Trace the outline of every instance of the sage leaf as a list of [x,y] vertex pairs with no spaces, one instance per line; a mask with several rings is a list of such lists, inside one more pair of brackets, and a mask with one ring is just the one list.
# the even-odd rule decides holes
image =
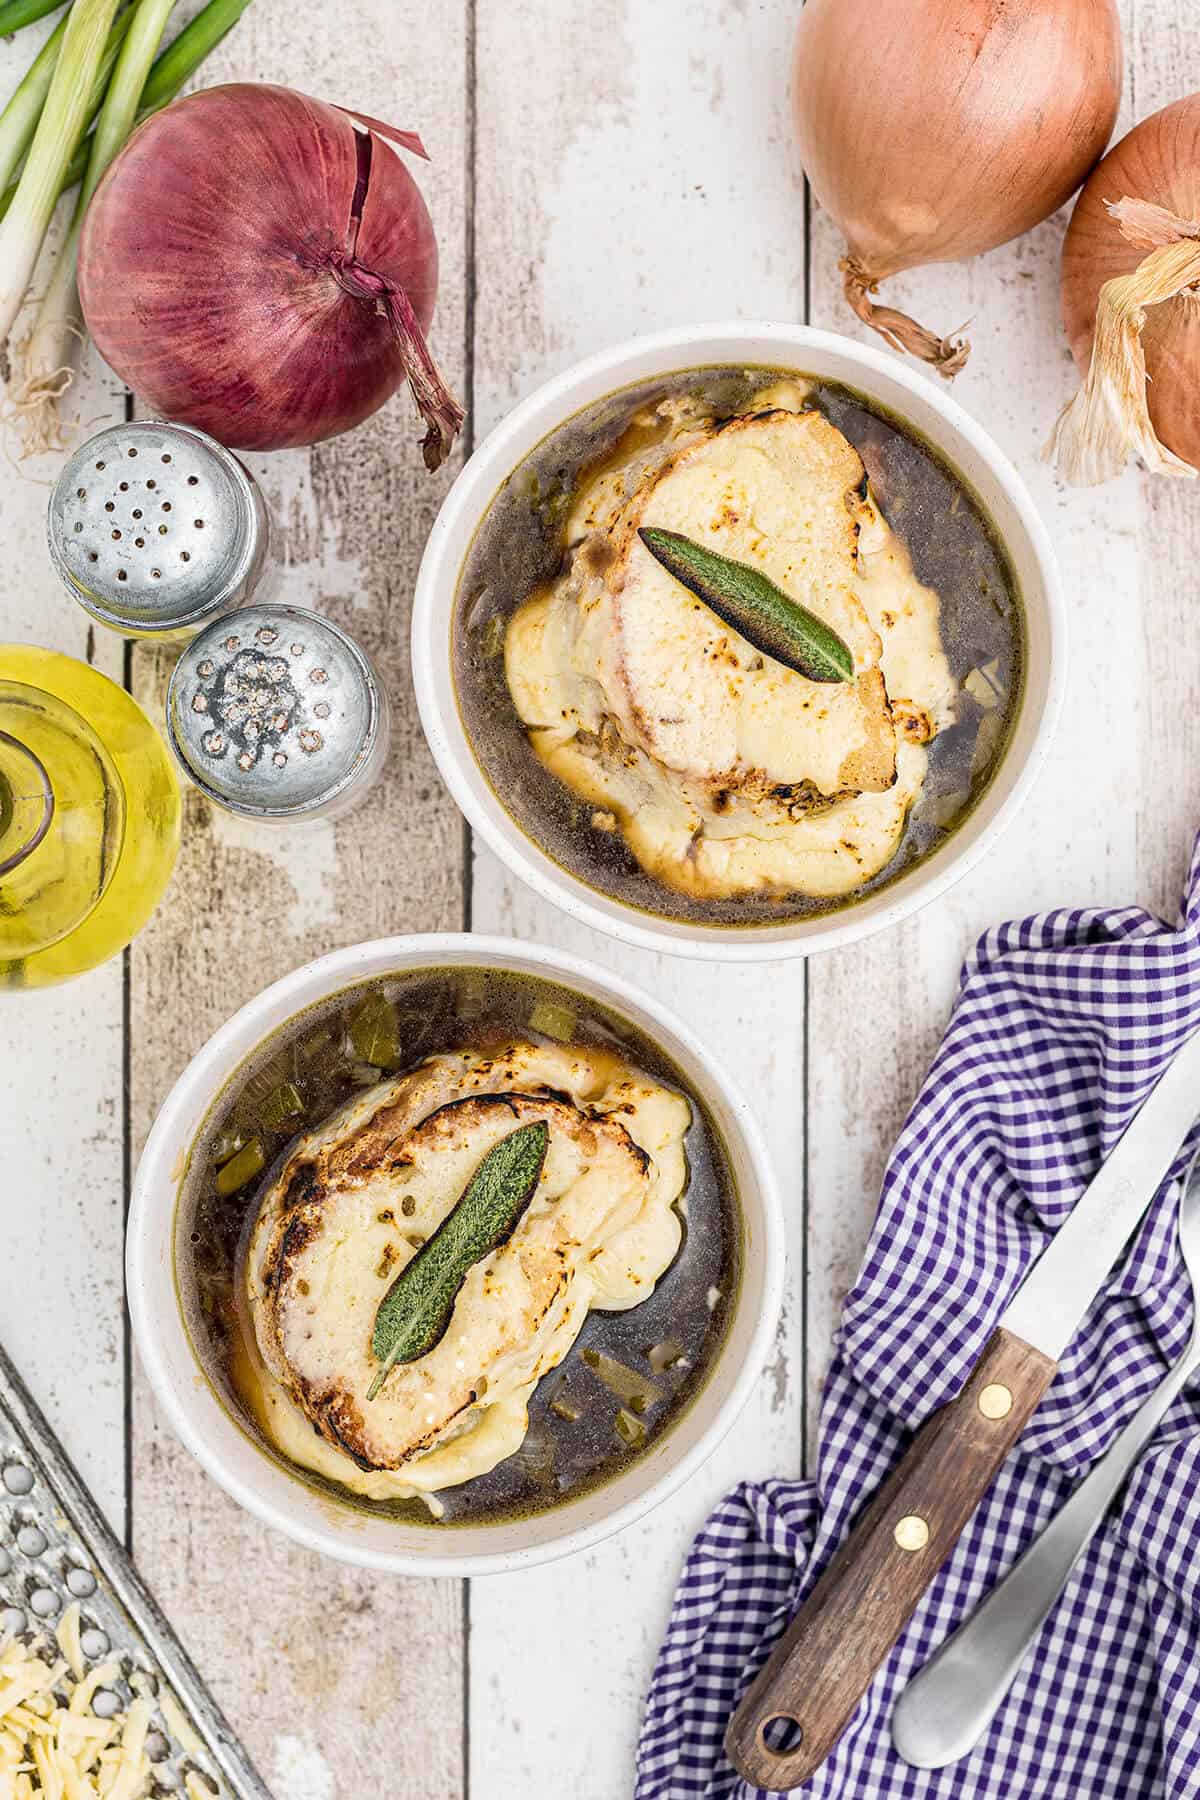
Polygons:
[[381,1364],[367,1393],[373,1399],[396,1362],[413,1362],[433,1349],[445,1333],[457,1295],[471,1267],[505,1242],[518,1224],[540,1179],[550,1133],[544,1121],[538,1121],[516,1129],[493,1146],[484,1157],[458,1201],[388,1289],[376,1313],[371,1350]]
[[824,621],[788,595],[759,570],[708,549],[682,534],[656,528],[641,528],[638,535],[649,552],[676,579],[757,650],[812,681],[829,684],[854,680],[853,656],[847,644]]

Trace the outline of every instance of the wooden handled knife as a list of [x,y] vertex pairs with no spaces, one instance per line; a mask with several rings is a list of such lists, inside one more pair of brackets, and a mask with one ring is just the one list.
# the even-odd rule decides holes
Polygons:
[[1200,1108],[1200,1032],[1176,1055],[1005,1310],[960,1393],[925,1422],[899,1465],[876,1493],[802,1605],[733,1716],[724,1739],[727,1754],[738,1774],[759,1787],[784,1792],[808,1780],[820,1767],[844,1731],[864,1693],[1056,1374],[1057,1362],[1164,1178]]

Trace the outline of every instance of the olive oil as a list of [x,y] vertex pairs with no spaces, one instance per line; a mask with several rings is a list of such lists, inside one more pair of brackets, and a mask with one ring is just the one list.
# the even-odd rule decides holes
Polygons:
[[179,843],[180,799],[176,776],[164,744],[148,718],[128,693],[90,666],[58,653],[28,645],[0,645],[0,988],[38,987],[70,978],[104,962],[128,943],[154,910],[171,874]]

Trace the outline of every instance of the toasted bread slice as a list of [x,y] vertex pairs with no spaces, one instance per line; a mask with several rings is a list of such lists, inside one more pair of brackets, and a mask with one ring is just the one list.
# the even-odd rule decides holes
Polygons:
[[[257,1344],[270,1371],[322,1437],[367,1469],[402,1470],[443,1442],[479,1427],[489,1409],[515,1404],[520,1417],[533,1384],[569,1349],[591,1305],[624,1306],[646,1296],[678,1247],[681,1226],[672,1205],[682,1183],[682,1140],[690,1115],[683,1099],[630,1076],[609,1112],[576,1102],[562,1084],[587,1085],[592,1075],[587,1052],[518,1043],[489,1056],[471,1053],[439,1057],[350,1105],[318,1131],[299,1140],[264,1196],[249,1248],[249,1287]],[[449,1214],[489,1149],[520,1126],[538,1120],[549,1125],[549,1143],[540,1184],[509,1240],[467,1271],[443,1337],[425,1356],[393,1368],[374,1400],[366,1397],[378,1366],[370,1348],[375,1314],[398,1273]],[[617,1115],[618,1106],[661,1126],[663,1156],[651,1157]]]
[[[738,418],[704,432],[669,461],[626,510],[614,534],[615,558],[603,577],[611,613],[610,682],[623,735],[670,771],[720,790],[762,792],[809,783],[826,796],[886,790],[895,779],[895,736],[879,661],[881,645],[855,589],[858,518],[864,471],[856,450],[819,412],[774,411]],[[854,683],[816,683],[762,654],[721,620],[658,563],[637,535],[644,526],[664,527],[757,569],[836,630],[854,654]]]

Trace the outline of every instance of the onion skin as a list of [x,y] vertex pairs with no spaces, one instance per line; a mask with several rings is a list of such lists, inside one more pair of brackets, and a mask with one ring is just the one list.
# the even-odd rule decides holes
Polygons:
[[959,261],[1000,246],[1044,220],[1068,199],[1102,153],[1114,126],[1121,92],[1121,38],[1115,0],[806,0],[796,35],[792,91],[795,128],[803,165],[815,196],[844,232],[848,254],[842,263],[847,299],[855,311],[894,345],[921,356],[949,376],[963,365],[968,347],[943,339],[891,309],[873,307],[869,298],[877,283],[904,270],[942,261]]
[[[1127,198],[1155,203],[1188,220],[1200,220],[1200,95],[1191,95],[1168,106],[1135,126],[1099,163],[1077,200],[1064,242],[1061,278],[1062,316],[1071,351],[1082,376],[1089,368],[1100,288],[1105,281],[1132,273],[1146,258],[1146,247],[1130,241],[1105,203]],[[1148,309],[1142,335],[1148,381],[1147,398],[1151,424],[1162,443],[1186,463],[1200,468],[1200,300],[1186,294]]]
[[[79,253],[79,288],[87,327],[106,360],[152,412],[200,428],[234,449],[265,450],[311,444],[351,429],[377,410],[412,372],[395,327],[353,269],[406,295],[422,345],[437,295],[437,253],[432,224],[416,184],[397,155],[376,135],[370,139],[370,172],[356,243],[349,225],[360,169],[359,133],[342,110],[283,87],[242,83],[206,89],[174,103],[138,128],[103,178],[86,216]],[[462,415],[444,423],[429,466],[442,459]]]

